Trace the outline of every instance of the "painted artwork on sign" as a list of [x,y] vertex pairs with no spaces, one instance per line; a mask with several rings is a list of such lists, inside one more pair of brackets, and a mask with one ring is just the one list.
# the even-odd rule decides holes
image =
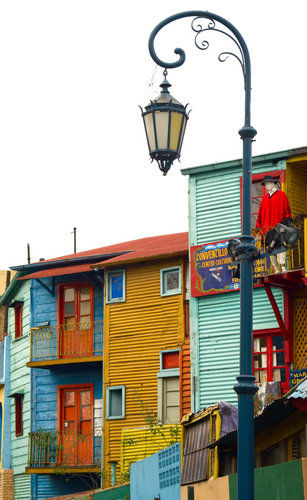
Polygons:
[[[233,277],[233,269],[237,267],[237,263],[232,261],[231,257],[228,254],[227,247],[230,240],[224,240],[218,242],[194,246],[190,248],[191,264],[191,296],[196,297],[208,294],[212,294],[230,291],[235,291],[240,289],[240,278]],[[270,269],[270,258],[268,257],[263,259],[259,259],[254,262],[253,276],[255,279],[268,274]],[[256,247],[263,251],[261,240],[260,236],[256,236],[255,241]]]

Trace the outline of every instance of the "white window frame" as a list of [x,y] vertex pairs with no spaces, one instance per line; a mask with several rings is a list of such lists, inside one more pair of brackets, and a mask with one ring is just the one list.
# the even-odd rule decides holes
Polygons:
[[[126,298],[126,273],[125,269],[119,269],[121,270],[117,270],[107,271],[106,276],[106,302],[107,304],[112,303],[120,303],[125,302]],[[121,298],[111,298],[110,296],[112,288],[111,288],[110,284],[110,280],[112,277],[117,275],[122,275],[123,281],[123,297]]]
[[163,369],[163,354],[168,353],[174,352],[178,352],[179,354],[179,360],[180,358],[180,349],[169,349],[171,350],[166,350],[160,351],[159,358],[160,356],[159,366],[160,364],[160,370],[157,375],[158,378],[171,377],[180,376],[180,368]]
[[[121,386],[110,386],[106,388],[106,418],[107,420],[111,420],[124,419],[125,417],[125,401],[126,389],[124,385],[119,385]],[[110,402],[110,398],[109,396],[111,391],[115,391],[113,390],[121,390],[122,392],[122,406],[121,415],[111,416],[110,413],[110,406],[109,408]]]
[[[163,421],[163,379],[170,377],[179,377],[179,393],[180,391],[180,368],[167,369],[163,369],[163,354],[173,352],[179,352],[179,361],[180,359],[180,349],[170,349],[168,350],[164,350],[159,352],[159,364],[160,370],[157,374],[158,383],[157,394],[157,408],[158,412],[157,413],[158,421],[162,423]],[[165,425],[167,424],[162,424]]]
[[[176,266],[174,267],[161,269],[160,272],[160,292],[161,296],[169,296],[174,295],[181,294],[182,290],[182,279],[181,266]],[[179,286],[177,289],[166,291],[164,291],[164,275],[168,272],[175,272],[173,271],[178,271],[179,275]]]

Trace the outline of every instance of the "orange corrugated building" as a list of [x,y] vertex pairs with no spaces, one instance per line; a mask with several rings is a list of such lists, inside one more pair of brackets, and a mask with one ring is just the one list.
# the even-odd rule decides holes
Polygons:
[[[125,446],[125,463],[129,458],[129,446],[131,446],[131,460],[139,459],[156,451],[157,446],[164,447],[175,437],[173,432],[168,440],[169,425],[176,426],[180,421],[182,414],[190,411],[190,383],[188,323],[188,233],[178,234],[147,238],[133,242],[128,253],[123,254],[95,266],[105,269],[105,299],[104,356],[103,381],[104,379],[103,467],[107,485],[112,476],[114,484],[116,469],[117,481],[124,470],[124,465],[120,461]],[[126,433],[129,438],[122,441],[123,429],[148,427],[146,434],[146,447],[131,438],[131,432]],[[158,430],[158,434],[151,433],[150,429],[158,420],[161,425]],[[180,441],[180,433],[174,438]],[[160,437],[161,445],[156,444]],[[138,436],[145,434],[137,431]]]

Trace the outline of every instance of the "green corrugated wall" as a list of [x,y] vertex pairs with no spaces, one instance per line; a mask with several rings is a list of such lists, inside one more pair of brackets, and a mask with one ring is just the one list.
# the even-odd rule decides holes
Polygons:
[[[239,345],[240,323],[240,292],[230,292],[221,294],[206,296],[198,301],[199,354],[199,387],[200,409],[221,400],[236,404],[237,398],[233,388],[236,382],[236,377],[239,373]],[[269,328],[274,328],[278,326],[275,316],[266,294],[262,288],[254,289],[253,318],[254,329]],[[283,310],[283,290],[275,288],[273,292],[281,313]]]
[[[255,469],[255,500],[304,500],[304,486],[302,464],[302,459],[276,465]],[[229,500],[237,500],[238,496],[237,489],[237,474],[229,475]]]
[[30,322],[30,281],[25,281],[12,300],[23,301],[22,332],[22,337],[15,340],[14,308],[9,308],[8,323],[8,327],[10,338],[10,355],[11,359],[10,366],[10,394],[22,391],[24,392],[23,403],[23,435],[16,437],[15,432],[15,417],[14,398],[11,398],[11,461],[14,472],[14,499],[27,500],[31,498],[30,475],[24,475],[27,464],[28,450],[28,435],[30,431],[30,369],[25,365],[29,360]]
[[[235,167],[231,169],[221,170],[214,170],[205,174],[199,174],[190,178],[190,182],[195,184],[195,199],[190,201],[191,223],[194,227],[190,227],[190,244],[194,245],[212,242],[235,237],[241,234],[240,186],[240,178],[242,175],[242,168]],[[266,163],[253,167],[253,174],[276,170],[283,170],[285,167],[285,162],[283,161],[276,164]]]
[[[236,403],[237,399],[233,389],[239,370],[239,292],[230,292],[198,298],[191,298],[190,303],[191,365],[192,397],[192,412],[221,400]],[[240,178],[242,174],[242,168],[238,162],[221,167],[217,164],[210,167],[205,171],[197,173],[197,167],[194,174],[190,171],[189,184],[189,235],[190,245],[205,244],[239,236],[241,232]],[[254,289],[254,329],[278,326],[270,304],[263,289]],[[271,160],[264,158],[253,163],[253,174],[285,169],[286,161],[282,159]],[[283,308],[282,290],[276,288],[273,293],[282,312]]]
[[14,500],[31,500],[31,476],[28,474],[23,474],[19,475],[14,475]]
[[93,496],[95,500],[129,500],[130,496],[130,488],[129,483],[125,485],[119,486],[98,492],[95,492]]

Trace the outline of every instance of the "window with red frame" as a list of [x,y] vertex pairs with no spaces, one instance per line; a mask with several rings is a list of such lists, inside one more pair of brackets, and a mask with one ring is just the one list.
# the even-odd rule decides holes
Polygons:
[[15,306],[14,308],[15,318],[15,339],[21,337],[22,335],[22,320],[23,304],[22,302],[18,302]]
[[263,383],[277,381],[281,382],[282,389],[287,389],[289,377],[289,367],[286,362],[286,352],[287,346],[283,337],[280,333],[257,336],[254,337],[254,359],[253,365],[255,380],[256,383]]
[[14,398],[15,400],[15,432],[16,436],[20,436],[23,435],[23,414],[22,416],[23,410],[23,394],[16,394]]
[[[277,170],[279,171],[270,171],[260,174],[256,174],[252,176],[252,229],[256,229],[256,223],[260,205],[261,201],[263,197],[267,192],[264,186],[260,185],[265,175],[270,175],[278,181],[276,185],[280,190],[281,185],[284,181],[284,171]],[[241,198],[241,212],[242,210],[242,177],[240,178]]]

